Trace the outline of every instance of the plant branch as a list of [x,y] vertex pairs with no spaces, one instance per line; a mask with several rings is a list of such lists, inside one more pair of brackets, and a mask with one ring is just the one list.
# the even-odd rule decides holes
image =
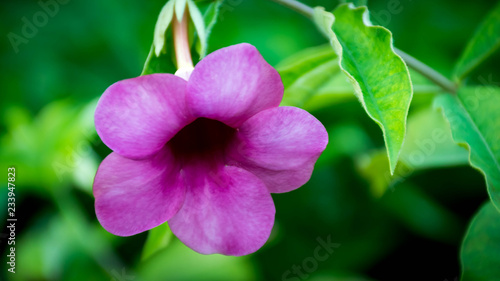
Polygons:
[[[455,94],[457,89],[457,85],[441,74],[432,68],[422,62],[400,50],[394,47],[395,52],[403,59],[408,66],[421,74],[437,85],[442,89],[448,93]],[[314,13],[314,9],[298,1],[294,0],[272,0],[280,4],[298,12],[308,18],[312,20]]]
[[298,1],[294,0],[272,0],[295,11],[301,14],[310,19],[312,19],[313,18],[314,10],[313,8],[306,5]]
[[432,68],[422,62],[399,49],[394,48],[395,52],[405,61],[407,65],[424,76],[428,79],[433,82],[447,92],[452,93],[450,94],[455,94],[457,90],[456,84],[451,81],[441,74]]

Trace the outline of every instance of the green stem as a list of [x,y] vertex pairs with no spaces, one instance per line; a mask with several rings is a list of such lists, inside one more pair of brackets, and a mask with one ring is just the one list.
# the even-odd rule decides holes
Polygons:
[[[422,62],[400,50],[394,47],[395,52],[405,61],[408,66],[421,74],[437,85],[442,89],[448,93],[455,94],[457,90],[457,85],[441,74],[432,68]],[[280,4],[298,12],[308,18],[312,20],[314,13],[314,9],[298,1],[294,0],[272,0]]]
[[457,90],[457,85],[435,70],[422,62],[406,53],[401,50],[394,48],[395,52],[405,61],[407,65],[424,76],[431,81],[442,88],[445,91],[452,94],[455,94]]
[[298,1],[292,0],[272,0],[295,11],[301,14],[310,19],[312,19],[314,14],[314,9]]

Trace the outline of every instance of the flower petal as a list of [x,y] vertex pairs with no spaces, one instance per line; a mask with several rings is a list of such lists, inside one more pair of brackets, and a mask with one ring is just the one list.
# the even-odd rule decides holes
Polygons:
[[108,88],[99,100],[95,114],[95,123],[97,132],[105,144],[117,153],[128,158],[140,159],[150,156],[160,150],[170,138],[174,136],[177,132],[194,119],[188,112],[185,101],[185,95],[186,81],[171,74],[153,74],[116,82]]
[[125,158],[114,152],[104,159],[99,167],[94,181],[93,190],[95,198],[95,207],[98,220],[107,231],[120,236],[130,236],[153,228],[165,222],[173,216],[181,208],[185,194],[185,186],[180,174],[180,168],[174,161],[173,157],[167,149],[163,149],[155,156],[147,159],[135,160]]
[[255,114],[265,109],[278,106],[283,96],[283,85],[277,71],[267,63],[254,46],[244,43],[220,49],[212,53],[199,62],[192,73],[188,82],[186,95],[188,104],[195,116],[204,117],[221,121],[232,127],[236,127]]
[[172,231],[182,242],[197,252],[204,254],[221,253],[219,254],[238,256],[252,253],[259,249],[268,239],[274,223],[275,207],[271,196],[262,181],[250,173],[237,167],[223,166],[216,172],[208,172],[206,167],[201,165],[197,167],[191,166],[185,170],[186,179],[188,183],[185,202],[181,209],[169,222]]
[[328,142],[328,136],[326,130],[319,120],[304,110],[293,107],[280,107],[263,111],[255,115],[240,126],[239,130],[229,150],[228,155],[231,160],[229,164],[239,166],[251,172],[265,182],[270,192],[275,193],[288,192],[301,186],[309,180],[316,160],[325,148]]

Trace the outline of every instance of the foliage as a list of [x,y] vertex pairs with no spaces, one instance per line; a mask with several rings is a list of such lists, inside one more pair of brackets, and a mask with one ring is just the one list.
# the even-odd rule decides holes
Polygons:
[[[7,273],[5,259],[9,250],[2,235],[4,269],[0,274],[2,280],[286,280],[336,280],[451,280],[460,275],[463,281],[494,280],[499,274],[500,145],[499,54],[500,4],[485,0],[458,4],[453,0],[393,1],[355,1],[355,6],[344,1],[302,1],[308,5],[317,5],[309,19],[271,1],[185,0],[130,2],[112,0],[99,2],[57,1],[8,1],[0,12],[5,45],[0,46],[5,69],[0,79],[5,90],[0,105],[0,165],[5,172],[9,166],[16,166],[16,200],[18,223],[16,227],[17,274]],[[106,232],[96,220],[93,208],[92,181],[98,164],[110,151],[96,136],[93,126],[93,113],[98,97],[113,82],[143,74],[161,72],[174,73],[176,69],[170,21],[187,7],[191,12],[190,40],[194,63],[207,54],[222,47],[242,42],[254,44],[269,63],[276,66],[286,87],[282,105],[297,106],[308,110],[325,124],[330,138],[329,145],[319,160],[310,181],[297,191],[274,198],[278,211],[274,230],[267,244],[257,253],[245,257],[205,256],[195,253],[172,236],[167,224],[133,237],[116,237]],[[452,81],[453,92],[443,88],[436,79],[398,54],[394,45],[416,57]],[[322,238],[341,244],[325,260],[315,259],[315,252]],[[25,39],[14,48],[11,32]],[[40,25],[41,13],[47,14],[47,22]],[[7,192],[1,192],[0,200],[7,203]],[[0,216],[6,224],[7,211],[5,207]],[[369,18],[384,27],[371,25]],[[409,272],[410,277],[401,276],[399,272]],[[456,257],[460,247],[460,265]]]
[[366,7],[356,8],[352,5],[345,4],[338,7],[332,14],[325,11],[321,8],[317,8],[314,15],[315,21],[319,28],[330,40],[332,45],[339,57],[339,65],[354,87],[354,92],[369,115],[382,129],[389,157],[390,172],[394,172],[401,148],[403,144],[406,128],[406,119],[412,96],[412,87],[407,67],[401,58],[395,54],[392,45],[392,34],[386,29],[379,26],[372,26],[369,21]]
[[500,259],[498,252],[500,249],[500,215],[497,209],[490,202],[483,205],[473,219],[466,234],[461,251],[461,258],[463,266],[462,276],[461,280],[465,281],[474,280],[472,281],[493,280],[499,276],[500,272],[498,265]]

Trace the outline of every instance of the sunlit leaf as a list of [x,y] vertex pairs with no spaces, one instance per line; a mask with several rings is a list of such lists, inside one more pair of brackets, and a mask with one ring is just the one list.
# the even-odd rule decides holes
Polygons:
[[336,56],[330,45],[323,45],[314,47],[308,48],[293,55],[280,62],[276,67],[280,75],[285,88],[290,87],[306,73],[329,61],[335,60]]
[[170,243],[168,250],[159,252],[154,257],[143,262],[138,269],[139,279],[145,281],[155,281],[167,275],[169,280],[187,281],[194,280],[219,281],[245,280],[249,281],[256,280],[255,269],[248,257],[232,257],[220,255],[202,255],[195,252],[176,239]]
[[469,160],[471,165],[479,170],[485,175],[488,188],[489,195],[495,206],[500,209],[500,102],[500,88],[496,87],[475,87],[473,88],[464,88],[459,91],[457,96],[447,95],[442,95],[437,97],[435,102],[436,106],[442,108],[444,115],[449,122],[454,140],[459,144],[468,148],[470,153]]
[[474,217],[470,225],[462,245],[460,255],[462,266],[462,281],[486,281],[497,280],[500,275],[500,214],[491,202],[489,202],[482,206],[478,213]]
[[408,118],[406,139],[401,152],[400,160],[410,168],[415,169],[424,169],[466,165],[468,160],[468,155],[465,149],[455,144],[452,138],[451,132],[449,127],[441,113],[430,106],[412,114]]
[[[393,179],[390,174],[389,169],[389,164],[386,155],[385,151],[377,150],[360,156],[356,160],[356,164],[359,174],[368,181],[371,193],[374,197],[378,198],[382,196],[387,190],[391,186]],[[398,166],[399,169],[401,165],[401,161]]]
[[56,101],[44,107],[36,117],[32,118],[17,110],[8,110],[8,119],[15,119],[19,116],[19,121],[24,120],[16,125],[9,126],[9,130],[0,139],[2,147],[9,147],[9,149],[0,150],[0,166],[5,167],[13,165],[18,169],[23,171],[24,177],[19,177],[16,181],[27,189],[34,187],[39,187],[33,190],[46,197],[46,191],[67,187],[69,182],[76,183],[78,187],[90,193],[92,180],[97,168],[97,157],[91,146],[92,141],[97,140],[93,123],[93,111],[97,101],[95,100],[84,106],[73,104],[67,101]]
[[[276,67],[282,79],[285,89],[285,94],[281,105],[296,106],[312,111],[320,109],[340,103],[352,100],[356,98],[352,86],[341,72],[338,63],[337,57],[330,45],[323,45],[308,48],[289,57],[280,62]],[[426,78],[417,72],[410,70],[413,84],[414,93],[423,94],[427,96],[414,96],[412,103],[413,108],[423,102],[427,107],[428,100],[432,100],[434,94],[442,92],[442,89],[429,82]]]
[[465,149],[455,144],[452,138],[449,127],[441,113],[431,107],[427,107],[411,114],[408,119],[408,130],[405,142],[402,149],[400,159],[393,175],[389,173],[389,163],[382,150],[372,152],[363,156],[359,157],[357,164],[360,174],[369,181],[372,194],[376,197],[382,196],[388,189],[396,184],[405,180],[418,170],[446,167],[464,165],[468,164],[468,154]]
[[173,235],[167,223],[163,223],[163,224],[156,227],[148,231],[148,237],[144,246],[141,259],[145,260],[154,254],[163,249],[168,245]]
[[193,0],[188,0],[188,4],[190,11],[190,15],[197,33],[197,42],[196,49],[199,55],[200,59],[206,56],[208,49],[208,40],[213,27],[217,21],[220,8],[223,2],[223,0],[210,1],[209,4],[202,4],[204,3],[194,4]]
[[174,14],[174,1],[168,1],[164,6],[161,11],[155,26],[153,43],[152,52],[158,57],[164,48],[166,39],[165,36],[166,32],[171,24]]
[[187,0],[187,2],[189,10],[189,15],[192,22],[195,28],[198,39],[199,48],[198,52],[203,55],[199,55],[202,57],[206,54],[207,48],[207,37],[206,33],[207,33],[205,25],[203,16],[198,8],[195,3],[191,0]]
[[315,8],[314,21],[324,34],[330,38],[333,47],[340,59],[339,63],[342,70],[347,76],[354,87],[355,93],[367,113],[382,129],[387,150],[391,173],[394,172],[403,143],[405,135],[407,115],[412,96],[412,87],[408,70],[404,62],[394,51],[392,45],[392,34],[386,29],[379,26],[372,26],[369,21],[366,7],[355,8],[351,4],[339,6],[333,13],[325,12],[322,7]]
[[341,73],[335,53],[329,45],[309,48],[290,57],[281,62],[277,67],[285,87],[285,92],[282,105],[287,105],[300,107],[309,110],[314,110],[326,107],[331,105],[354,97],[352,89]]
[[174,0],[169,2],[175,2],[174,6],[176,19],[180,22],[184,13],[187,3],[188,0]]
[[476,31],[474,35],[470,40],[455,67],[454,73],[455,77],[459,80],[463,78],[500,47],[500,2],[499,2],[481,24]]

